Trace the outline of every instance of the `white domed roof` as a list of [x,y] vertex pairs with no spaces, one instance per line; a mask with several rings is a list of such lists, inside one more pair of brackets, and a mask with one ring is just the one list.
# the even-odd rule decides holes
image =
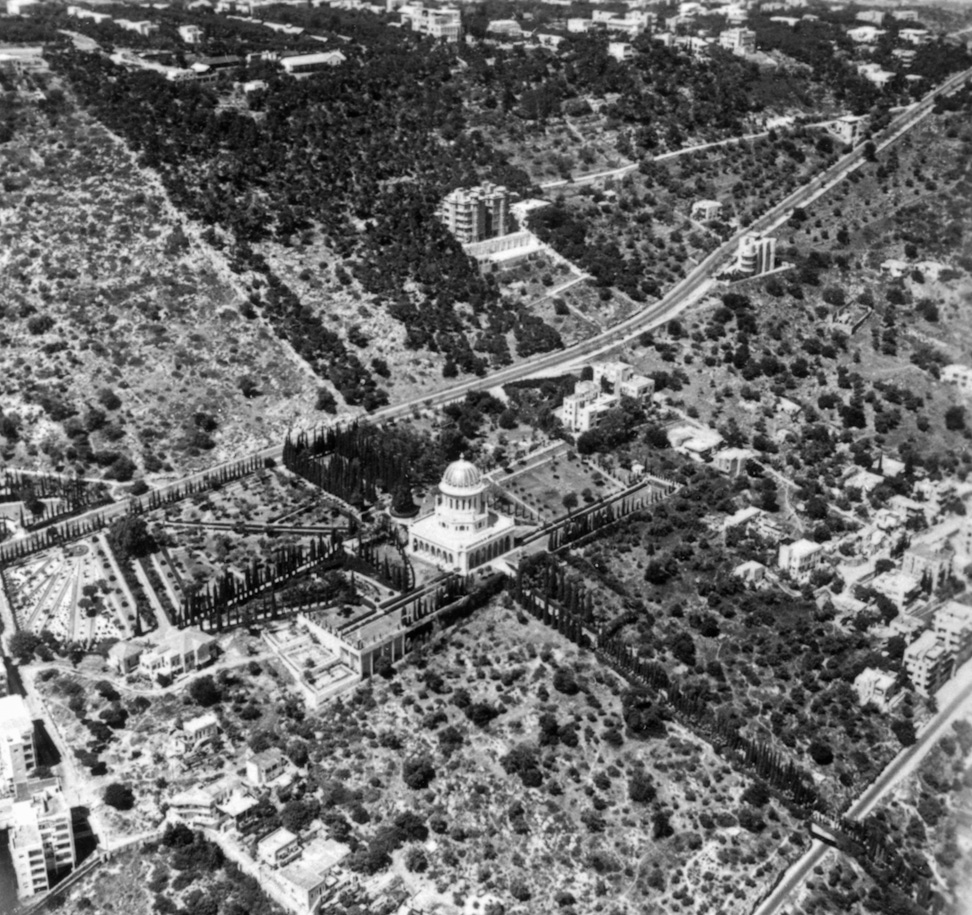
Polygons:
[[472,463],[462,458],[451,463],[446,469],[442,479],[442,485],[455,489],[473,489],[480,485],[482,478],[481,471]]

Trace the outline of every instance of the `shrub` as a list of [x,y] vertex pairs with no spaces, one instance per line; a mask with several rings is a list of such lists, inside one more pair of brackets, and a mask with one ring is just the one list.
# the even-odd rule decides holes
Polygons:
[[112,783],[104,789],[103,799],[106,804],[118,810],[130,810],[134,805],[134,795],[130,786],[118,783]]
[[434,767],[429,759],[423,756],[403,761],[402,774],[405,785],[413,790],[421,790],[427,787],[435,777],[436,773]]
[[817,740],[811,742],[808,748],[808,752],[812,759],[819,765],[828,765],[832,763],[834,758],[831,748],[826,744]]

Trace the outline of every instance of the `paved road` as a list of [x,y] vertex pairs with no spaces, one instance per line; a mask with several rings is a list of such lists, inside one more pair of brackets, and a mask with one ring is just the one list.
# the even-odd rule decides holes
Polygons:
[[[785,221],[796,207],[802,207],[846,178],[863,160],[863,148],[859,147],[840,159],[835,165],[775,205],[749,226],[736,232],[722,245],[710,254],[660,299],[606,331],[573,345],[497,371],[487,376],[468,379],[443,390],[375,411],[368,419],[376,423],[405,417],[424,406],[439,406],[460,399],[472,390],[484,390],[526,378],[559,370],[564,371],[581,360],[593,357],[622,343],[633,340],[642,332],[660,326],[678,314],[706,290],[720,266],[735,255],[740,237],[751,232],[765,232]],[[881,149],[893,142],[930,112],[937,97],[955,90],[972,75],[971,69],[951,78],[895,118],[889,127],[888,139],[877,146]],[[237,463],[241,458],[234,459],[161,486],[156,489],[161,495]],[[108,521],[128,512],[128,501],[124,500],[71,519],[71,523],[100,514]],[[281,459],[283,443],[261,449],[248,457]]]
[[[938,741],[950,728],[952,722],[969,710],[972,698],[972,663],[966,663],[953,680],[944,686],[938,695],[945,703],[938,713],[924,726],[915,744],[899,753],[878,778],[849,808],[846,815],[849,819],[860,820],[867,816],[899,781],[913,772]],[[801,886],[814,867],[819,864],[830,847],[815,839],[809,850],[789,868],[777,886],[754,911],[752,915],[775,915],[787,901],[791,894]]]

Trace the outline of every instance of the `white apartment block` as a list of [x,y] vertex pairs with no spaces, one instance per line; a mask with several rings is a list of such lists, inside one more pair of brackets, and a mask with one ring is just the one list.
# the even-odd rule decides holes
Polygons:
[[178,33],[182,41],[187,44],[198,44],[202,39],[202,31],[200,27],[193,25],[185,25],[178,28]]
[[470,188],[457,188],[444,198],[437,212],[438,216],[461,244],[470,244],[505,235],[508,231],[510,194],[506,188],[486,182],[482,185]]
[[912,576],[920,581],[927,580],[933,589],[941,586],[952,575],[954,556],[952,552],[920,544],[908,549],[904,554],[902,562],[902,571]]
[[26,782],[28,776],[36,766],[36,752],[33,721],[24,699],[18,695],[10,695],[0,699],[0,797],[11,795],[15,784]]
[[937,611],[933,618],[933,631],[938,641],[954,661],[956,666],[960,665],[972,655],[972,607],[953,600]]
[[926,697],[932,695],[951,677],[954,667],[954,660],[938,639],[934,631],[927,630],[904,650],[903,663],[917,692]]
[[735,267],[738,272],[748,275],[759,275],[773,270],[775,265],[776,238],[769,236],[762,236],[749,232],[740,239]]
[[591,364],[592,380],[576,382],[574,393],[565,397],[561,411],[561,419],[567,429],[575,433],[582,433],[597,427],[605,414],[619,406],[622,397],[629,397],[640,402],[646,401],[654,392],[654,380],[635,372],[632,366],[623,362],[600,362]]
[[875,577],[871,583],[873,590],[889,599],[900,612],[921,594],[921,584],[920,579],[900,571],[888,571]]
[[634,51],[630,43],[626,42],[609,42],[608,47],[608,54],[619,62],[624,62],[633,59],[634,55]]
[[449,42],[458,42],[461,34],[461,15],[459,10],[453,7],[431,8],[426,8],[421,0],[416,0],[400,7],[399,11],[403,22],[408,22],[413,30],[423,35]]
[[561,410],[562,423],[570,431],[576,433],[586,432],[597,427],[605,414],[619,405],[619,398],[612,394],[605,393],[598,384],[592,381],[580,381],[576,383],[574,394],[565,396]]
[[895,679],[893,674],[872,668],[865,668],[855,680],[854,684],[861,706],[872,703],[881,711],[887,712],[893,709],[903,698],[903,693],[893,694]]
[[719,43],[721,47],[740,55],[756,53],[756,35],[754,31],[746,28],[733,28],[721,32],[719,36]]
[[47,891],[64,872],[74,867],[76,856],[70,808],[59,788],[47,787],[27,799],[14,802],[12,810],[12,825],[9,836],[9,845],[20,896],[25,897]]
[[787,572],[796,581],[801,583],[808,581],[813,571],[818,568],[823,557],[823,548],[820,544],[804,538],[791,544],[780,544],[778,558],[778,567]]

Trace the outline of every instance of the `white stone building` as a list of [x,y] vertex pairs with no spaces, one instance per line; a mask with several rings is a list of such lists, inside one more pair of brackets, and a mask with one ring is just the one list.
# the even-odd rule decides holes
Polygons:
[[408,551],[418,558],[464,575],[512,549],[514,522],[512,518],[492,511],[487,504],[486,493],[488,486],[477,467],[463,458],[447,466],[440,485],[433,513],[412,521],[408,527]]
[[819,566],[823,557],[823,549],[821,544],[803,538],[791,544],[780,544],[778,558],[778,567],[789,573],[794,580],[802,583],[808,581],[811,575]]
[[26,782],[28,776],[36,766],[36,752],[33,721],[24,698],[18,695],[10,695],[0,698],[0,797],[11,795],[15,784]]
[[35,793],[26,792],[27,796],[22,800],[15,801],[12,808],[12,824],[9,835],[9,845],[20,896],[27,897],[46,891],[76,864],[76,855],[70,807],[59,788],[48,786]]

